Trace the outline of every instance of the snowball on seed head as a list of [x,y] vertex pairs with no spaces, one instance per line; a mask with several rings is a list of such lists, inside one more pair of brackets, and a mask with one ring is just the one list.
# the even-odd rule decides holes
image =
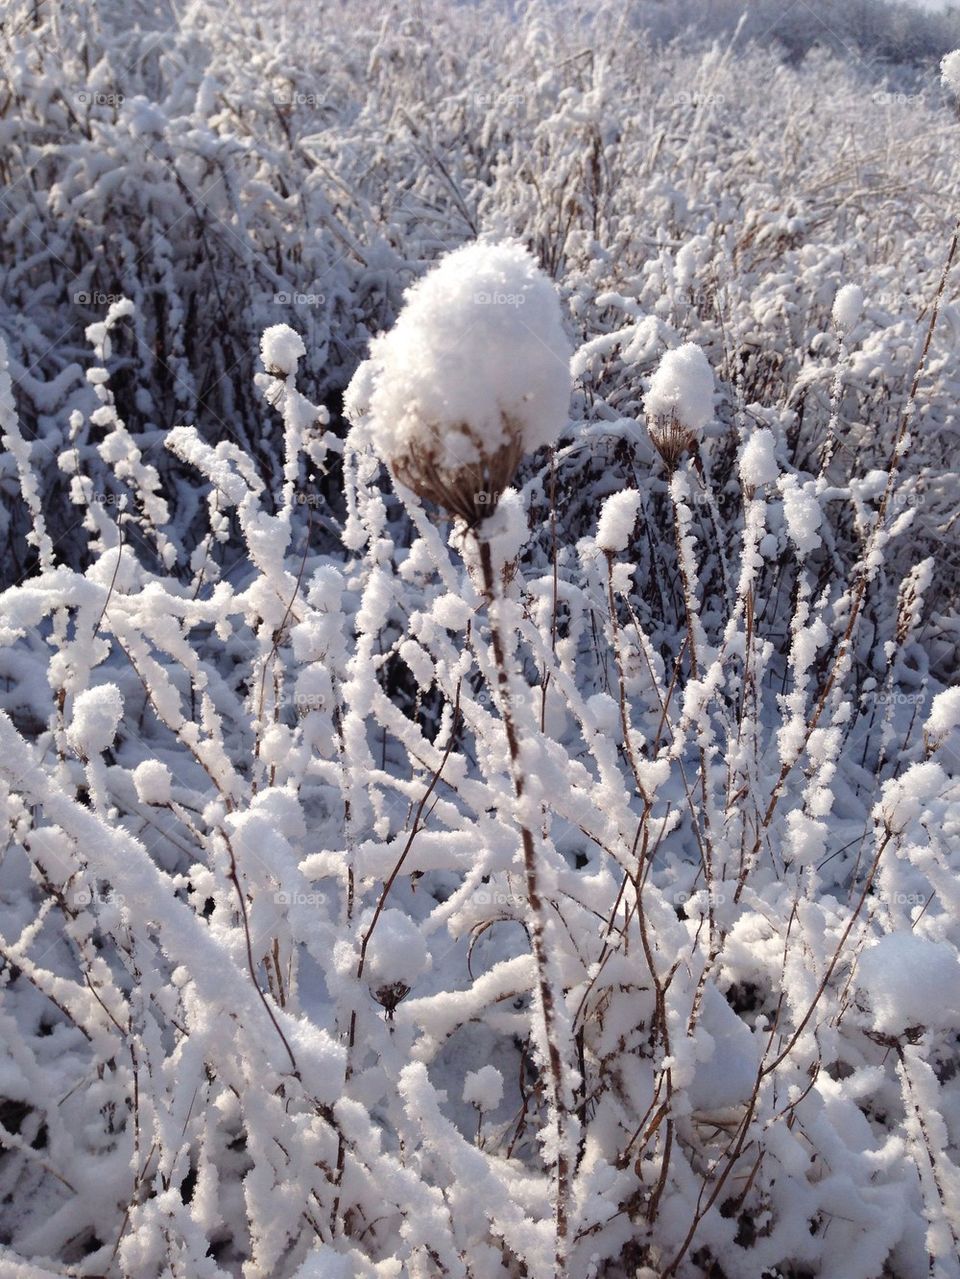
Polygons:
[[739,468],[741,479],[744,485],[754,489],[776,480],[780,474],[775,455],[775,440],[770,430],[766,428],[759,428],[752,433],[744,446],[740,457]]
[[[399,983],[411,988],[429,965],[430,961],[423,935],[419,927],[403,910],[388,907],[380,914],[367,946],[365,974],[372,986],[388,983]],[[364,923],[367,928],[373,917],[372,911]]]
[[644,407],[648,419],[675,417],[681,426],[698,435],[710,421],[713,415],[714,374],[701,348],[692,342],[688,342],[675,349],[666,351],[651,379],[650,386],[645,398]]
[[960,1024],[960,966],[953,948],[944,942],[936,942],[912,932],[888,934],[863,951],[858,962],[856,977],[857,985],[867,996],[873,1016],[874,1028],[881,1033],[897,1035],[914,1026],[956,1029]]
[[307,353],[301,336],[286,324],[276,324],[264,330],[261,339],[261,359],[267,372],[287,376],[296,370],[298,359]]
[[617,492],[605,499],[598,523],[595,541],[598,549],[608,554],[621,554],[626,550],[633,533],[640,504],[640,494],[634,489]]
[[168,767],[158,760],[144,760],[134,769],[133,776],[134,785],[140,802],[149,805],[162,805],[170,803],[171,793],[171,776]]
[[502,1099],[504,1090],[502,1074],[494,1066],[487,1064],[476,1071],[467,1073],[464,1081],[463,1100],[485,1112],[491,1112],[497,1109]]
[[845,331],[852,329],[860,319],[864,302],[863,290],[856,284],[847,284],[840,288],[835,297],[832,310],[832,318],[837,327]]
[[944,56],[940,63],[941,79],[942,85],[960,99],[960,49],[949,52]]
[[783,508],[788,534],[801,556],[809,553],[822,546],[822,540],[818,531],[822,522],[822,512],[814,481],[807,481],[801,486],[794,475],[783,475],[780,480],[780,488],[783,500]]
[[713,415],[714,374],[704,353],[695,343],[689,342],[665,353],[652,377],[643,403],[652,440],[668,467],[672,468],[683,454],[692,448]]
[[113,744],[123,711],[123,700],[119,689],[113,682],[82,691],[75,698],[71,723],[67,735],[72,746],[84,758],[91,759],[103,752]]
[[[569,364],[571,349],[563,330],[560,303],[553,284],[519,243],[473,243],[447,255],[405,294],[405,306],[392,330],[372,341],[370,359],[359,369],[345,397],[345,408],[354,425],[364,424],[379,455],[390,464],[400,481],[473,525],[490,515],[514,474],[521,456],[555,440],[566,424],[571,383]],[[475,501],[477,493],[488,495],[484,502]]]

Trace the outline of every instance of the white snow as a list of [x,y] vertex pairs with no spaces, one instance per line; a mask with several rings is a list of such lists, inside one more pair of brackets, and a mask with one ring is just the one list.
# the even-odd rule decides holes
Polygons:
[[[399,982],[411,988],[429,965],[429,958],[423,934],[414,921],[404,911],[389,907],[382,911],[373,930],[366,952],[365,974],[373,986]],[[366,927],[373,917],[371,912]]]
[[686,1092],[693,1110],[701,1115],[714,1114],[745,1103],[755,1085],[761,1043],[715,987],[708,987],[705,991],[697,1034],[697,1045],[695,1074]]
[[595,541],[599,549],[609,554],[619,554],[625,551],[632,536],[641,500],[641,494],[632,488],[610,495],[604,502],[597,526]]
[[960,98],[960,48],[950,52],[943,57],[940,64],[941,78],[943,86]]
[[95,757],[112,745],[123,713],[123,700],[119,689],[114,683],[107,683],[83,691],[75,698],[71,722],[68,731],[69,740],[79,754],[88,759]]
[[283,323],[271,326],[264,330],[261,339],[261,356],[265,369],[269,372],[276,371],[285,377],[296,371],[298,360],[307,353],[300,335],[287,325]]
[[960,725],[960,687],[951,687],[936,694],[933,699],[925,725],[925,729],[928,734],[938,737],[945,736]]
[[862,288],[854,284],[848,284],[841,287],[836,294],[832,309],[832,316],[835,323],[840,329],[848,331],[856,325],[860,318],[864,303],[864,296]]
[[775,441],[770,429],[763,427],[752,432],[742,450],[739,462],[740,477],[744,484],[755,489],[776,480],[780,473],[775,456]]
[[162,805],[170,802],[171,794],[171,776],[168,767],[159,760],[144,760],[134,769],[133,778],[138,797],[142,803],[152,805]]
[[856,975],[857,984],[868,997],[875,1029],[885,1034],[898,1035],[909,1027],[960,1029],[960,968],[955,951],[945,943],[932,941],[915,933],[891,933],[865,950],[859,959]]
[[652,377],[644,401],[644,409],[649,420],[674,417],[686,429],[696,434],[700,433],[713,417],[714,373],[701,348],[692,342],[687,342],[665,353]]
[[[706,29],[670,43],[691,5],[641,5],[637,24],[560,30],[557,5],[439,4],[383,22],[371,6],[256,4],[255,22],[226,22],[203,0],[154,33],[96,20],[96,0],[58,7],[13,0],[2,140],[16,143],[18,176],[4,192],[9,260],[0,340],[0,816],[9,834],[0,858],[0,1109],[24,1101],[24,1120],[1,1131],[0,1272],[362,1279],[593,1277],[721,1267],[725,1276],[960,1277],[960,1075],[952,1071],[960,1025],[960,692],[956,688],[960,570],[940,548],[957,505],[958,312],[951,287],[930,329],[956,193],[957,111],[929,77],[946,48],[910,29],[910,55],[930,54],[916,94],[874,93],[855,66],[717,39],[735,5],[711,5]],[[557,1263],[558,1151],[569,1151],[567,1264]],[[334,406],[348,381],[346,434],[293,385]],[[863,0],[855,6],[871,44],[890,5]],[[657,1201],[636,1263],[637,1207]],[[848,142],[882,138],[883,183],[874,157]],[[490,549],[498,588],[490,599],[479,558]],[[917,156],[934,197],[917,208]]]
[[396,459],[414,446],[438,451],[438,466],[451,473],[478,460],[478,448],[492,452],[507,443],[510,428],[517,433],[524,452],[554,441],[566,424],[571,380],[569,368],[571,349],[563,329],[559,300],[554,285],[524,248],[514,241],[497,244],[476,242],[448,254],[405,294],[405,306],[392,330],[372,341],[370,361],[361,367],[347,393],[346,402],[354,420],[369,413],[375,445],[384,459]]
[[789,535],[800,554],[806,554],[820,546],[822,540],[818,531],[822,521],[822,510],[817,496],[815,482],[807,481],[801,485],[793,475],[782,475],[780,482],[785,517]]
[[468,1072],[464,1078],[463,1100],[485,1112],[495,1111],[502,1099],[504,1086],[502,1075],[496,1067],[488,1064],[476,1071]]

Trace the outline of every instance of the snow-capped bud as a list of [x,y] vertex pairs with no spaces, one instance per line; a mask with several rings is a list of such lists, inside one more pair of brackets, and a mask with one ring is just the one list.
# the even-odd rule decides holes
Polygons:
[[856,284],[847,284],[839,289],[834,300],[832,311],[832,318],[837,327],[845,332],[849,332],[859,321],[864,303],[864,297],[863,290]]
[[690,341],[665,353],[651,379],[644,406],[651,438],[668,468],[672,470],[683,454],[693,449],[713,414],[714,374],[701,348]]
[[283,323],[271,326],[264,330],[261,339],[261,359],[267,372],[278,377],[286,377],[295,372],[299,358],[305,355],[305,347],[300,335],[287,325]]
[[350,420],[369,429],[374,447],[405,485],[473,526],[490,516],[510,482],[523,455],[555,440],[566,423],[571,381],[569,367],[570,347],[563,330],[559,300],[553,285],[521,244],[510,242],[499,244],[474,243],[449,254],[406,294],[406,304],[394,328],[371,343],[371,358],[358,370],[344,402]]

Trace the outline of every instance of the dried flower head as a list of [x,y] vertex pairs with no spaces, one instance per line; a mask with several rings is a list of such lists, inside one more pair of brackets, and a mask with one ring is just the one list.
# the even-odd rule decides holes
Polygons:
[[714,375],[702,350],[690,341],[664,354],[651,380],[644,404],[651,439],[669,470],[673,470],[682,456],[693,449],[713,415]]
[[406,293],[406,304],[393,329],[372,342],[370,359],[358,370],[346,394],[345,409],[353,424],[368,429],[375,448],[403,484],[474,526],[491,514],[514,475],[522,455],[554,441],[566,424],[570,385],[570,347],[563,330],[559,300],[554,285],[520,244],[475,243],[450,253]]

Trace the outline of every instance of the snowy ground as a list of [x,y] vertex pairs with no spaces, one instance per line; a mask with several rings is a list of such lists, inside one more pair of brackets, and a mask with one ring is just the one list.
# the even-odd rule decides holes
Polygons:
[[960,18],[885,6],[757,3],[739,28],[735,5],[501,6],[247,5],[32,3],[9,4],[0,33],[0,487],[0,801],[8,834],[0,858],[0,1279],[373,1279],[672,1279],[959,1279],[960,1270],[960,544],[958,538],[960,95]]

